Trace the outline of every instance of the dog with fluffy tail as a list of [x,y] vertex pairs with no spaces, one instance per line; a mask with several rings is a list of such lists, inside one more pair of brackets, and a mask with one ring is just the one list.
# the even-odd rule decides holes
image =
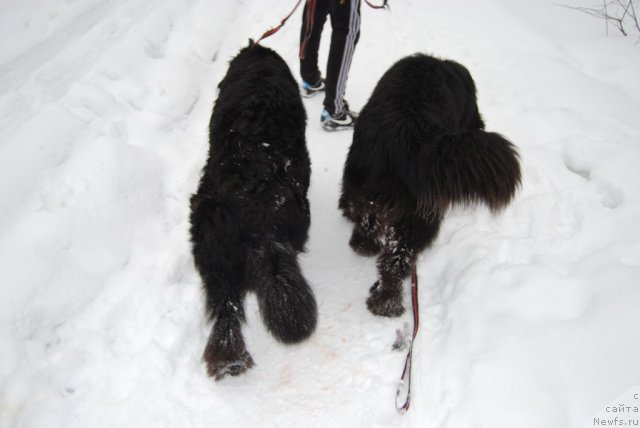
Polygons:
[[245,319],[244,298],[250,290],[257,294],[260,313],[267,328],[280,342],[288,344],[302,341],[311,335],[316,326],[317,310],[314,295],[300,268],[297,258],[307,241],[310,222],[310,211],[307,195],[310,179],[310,161],[305,139],[306,115],[297,84],[284,60],[273,50],[251,43],[233,58],[226,75],[220,85],[210,124],[210,149],[197,192],[191,199],[191,236],[194,261],[204,285],[207,309],[214,323],[203,356],[209,375],[218,380],[227,375],[238,375],[255,365],[242,337],[241,326]]
[[354,224],[349,244],[356,253],[366,256],[377,256],[378,279],[371,288],[367,303],[369,310],[376,315],[394,317],[403,314],[402,282],[409,274],[418,254],[434,242],[446,212],[451,206],[484,203],[494,212],[500,211],[511,202],[521,181],[519,157],[513,144],[499,134],[487,131],[477,105],[475,84],[468,70],[459,63],[416,53],[395,63],[381,78],[355,124],[353,139],[344,168],[339,206],[345,217]]

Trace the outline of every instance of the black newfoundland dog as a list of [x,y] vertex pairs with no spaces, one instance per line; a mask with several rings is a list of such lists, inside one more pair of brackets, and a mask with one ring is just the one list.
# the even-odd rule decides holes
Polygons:
[[521,179],[518,155],[513,145],[499,134],[484,131],[484,124],[477,107],[475,84],[467,69],[458,63],[421,54],[416,54],[398,61],[381,78],[355,124],[353,140],[345,165],[339,206],[345,215],[354,225],[350,245],[355,252],[367,256],[377,255],[378,280],[371,288],[367,303],[369,310],[377,315],[394,317],[403,314],[402,282],[409,274],[418,254],[434,242],[447,209],[456,204],[486,203],[494,212],[504,208],[512,199]]
[[210,149],[197,192],[191,199],[191,232],[194,260],[204,284],[207,308],[214,323],[203,357],[210,375],[219,380],[227,374],[238,375],[252,366],[253,361],[246,348],[241,330],[244,317],[243,300],[248,291],[256,292],[262,318],[268,330],[282,343],[299,342],[310,336],[316,326],[317,312],[314,296],[300,269],[297,258],[307,240],[310,216],[307,194],[310,177],[310,162],[305,139],[306,115],[297,84],[284,60],[271,49],[250,44],[231,61],[226,75],[219,85],[219,91],[210,122]]

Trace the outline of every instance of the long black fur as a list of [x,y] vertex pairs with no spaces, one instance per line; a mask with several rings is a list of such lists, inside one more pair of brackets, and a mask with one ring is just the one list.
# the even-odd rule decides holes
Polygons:
[[210,149],[197,192],[191,199],[191,232],[194,260],[204,284],[207,308],[214,323],[203,357],[207,365],[209,374],[219,380],[227,374],[238,375],[254,365],[240,330],[245,319],[243,302],[247,291],[256,291],[262,318],[267,328],[281,343],[301,342],[313,332],[317,317],[316,303],[311,289],[301,272],[297,259],[307,240],[310,216],[307,194],[310,177],[310,162],[305,139],[306,115],[297,85],[287,65],[274,51],[256,44],[242,49],[230,63],[227,74],[219,85],[219,91],[210,122]]
[[367,303],[370,311],[381,316],[399,316],[404,310],[402,303],[402,280],[408,276],[418,254],[434,242],[447,209],[456,204],[468,205],[485,202],[494,212],[504,208],[512,199],[521,179],[519,160],[514,146],[499,134],[487,132],[477,106],[475,84],[467,69],[454,61],[443,60],[422,54],[416,54],[400,60],[383,75],[356,121],[352,143],[345,165],[339,207],[354,226],[350,244],[357,253],[368,256],[380,254],[377,261],[379,278],[372,288]]

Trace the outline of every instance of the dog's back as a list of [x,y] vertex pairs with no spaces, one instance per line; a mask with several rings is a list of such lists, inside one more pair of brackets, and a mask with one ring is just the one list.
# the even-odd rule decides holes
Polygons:
[[259,46],[250,46],[243,49],[231,62],[227,74],[219,85],[219,91],[209,126],[210,136],[209,158],[203,172],[198,192],[193,198],[194,205],[205,203],[209,206],[201,211],[210,218],[213,214],[220,225],[224,224],[217,233],[227,238],[220,241],[220,246],[246,249],[260,247],[266,241],[284,241],[298,251],[302,251],[307,238],[309,223],[309,208],[306,194],[309,186],[310,162],[305,139],[306,114],[294,79],[286,63],[272,50]]
[[239,324],[244,318],[242,300],[248,290],[257,292],[263,318],[268,329],[282,342],[295,342],[304,339],[313,331],[316,321],[316,306],[310,288],[301,273],[296,256],[304,249],[310,221],[307,195],[310,173],[310,162],[305,139],[306,116],[297,85],[286,63],[272,50],[259,46],[248,46],[231,61],[227,74],[220,84],[210,124],[210,150],[197,193],[192,198],[191,229],[194,259],[207,293],[207,308],[216,321],[204,355],[210,374],[218,378],[228,374],[238,374],[253,365],[240,336]]
[[376,200],[405,212],[420,209],[426,214],[441,215],[451,204],[485,202],[493,209],[499,209],[509,202],[520,180],[520,171],[516,151],[510,143],[498,134],[485,132],[484,123],[478,110],[475,84],[468,70],[457,62],[444,60],[421,54],[417,54],[399,60],[383,75],[361,112],[355,127],[353,140],[344,170],[343,194],[367,192],[363,199]]
[[[434,136],[447,133],[457,133],[465,130],[484,127],[477,108],[475,85],[467,69],[455,61],[440,59],[422,54],[416,54],[399,60],[381,78],[360,115],[364,115],[367,122],[375,122],[379,124],[376,130],[389,129],[388,134],[398,135],[400,131],[404,136],[411,133]],[[367,129],[360,129],[364,138],[370,140]]]

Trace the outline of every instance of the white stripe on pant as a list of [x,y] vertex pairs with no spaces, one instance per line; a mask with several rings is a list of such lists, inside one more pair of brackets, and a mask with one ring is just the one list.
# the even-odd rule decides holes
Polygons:
[[346,84],[359,31],[360,25],[359,0],[350,0],[350,9],[349,30],[346,41],[342,60],[337,82],[336,91],[334,102],[335,110],[336,115],[344,110],[344,102],[343,98],[346,90]]

